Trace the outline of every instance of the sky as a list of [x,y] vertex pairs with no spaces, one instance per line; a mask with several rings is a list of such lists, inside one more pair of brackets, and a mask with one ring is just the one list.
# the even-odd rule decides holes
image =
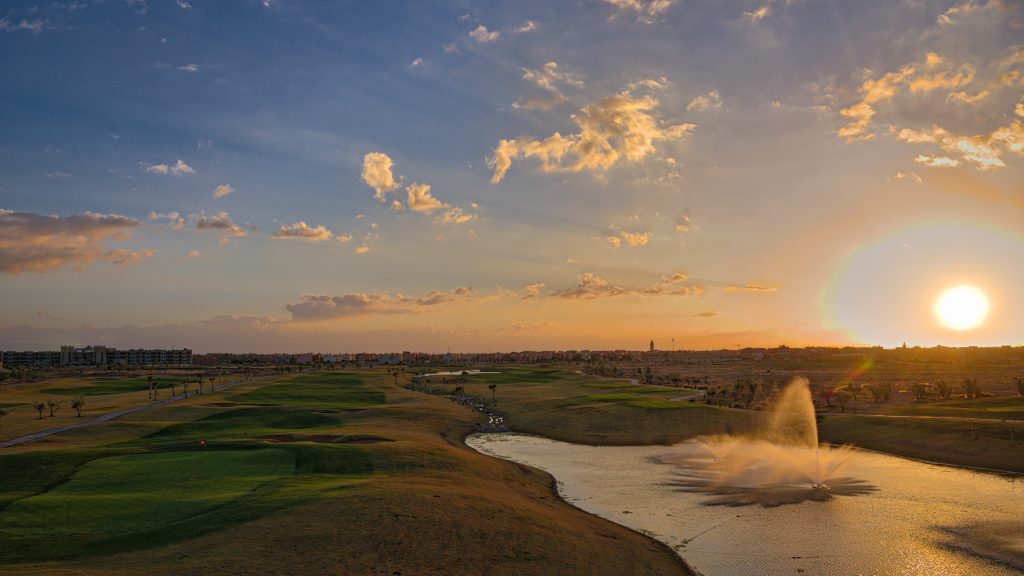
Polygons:
[[[54,349],[62,344],[190,348],[199,352],[499,351],[553,349],[645,349],[651,338],[663,350],[790,345],[1024,345],[1024,265],[1024,3],[1009,0],[590,0],[491,2],[317,2],[298,0],[87,0],[0,2],[0,350]],[[990,298],[990,314],[977,330],[945,329],[931,308],[944,288],[975,285]]]

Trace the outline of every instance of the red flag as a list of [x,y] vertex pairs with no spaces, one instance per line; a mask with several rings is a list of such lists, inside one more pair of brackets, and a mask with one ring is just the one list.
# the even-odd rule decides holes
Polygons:
[[206,440],[204,439],[200,439],[199,443],[201,446],[205,446],[206,444]]

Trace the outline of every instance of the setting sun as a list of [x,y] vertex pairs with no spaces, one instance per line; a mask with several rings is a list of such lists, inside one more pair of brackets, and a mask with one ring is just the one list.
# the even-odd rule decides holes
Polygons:
[[942,325],[948,328],[956,330],[967,330],[975,328],[982,324],[989,312],[989,302],[987,296],[979,289],[973,286],[959,285],[948,289],[942,293],[936,301],[934,307],[935,313]]

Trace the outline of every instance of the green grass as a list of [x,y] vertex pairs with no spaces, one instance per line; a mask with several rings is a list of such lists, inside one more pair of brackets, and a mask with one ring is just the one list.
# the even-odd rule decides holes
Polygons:
[[952,400],[887,407],[881,411],[885,414],[921,416],[937,416],[975,418],[1024,420],[1024,398],[1016,397],[994,397],[971,400]]
[[287,383],[268,386],[255,391],[229,396],[229,400],[242,403],[261,404],[280,404],[339,409],[355,409],[364,408],[385,403],[385,395],[379,391],[366,388],[359,377],[345,374],[310,374],[297,377]]
[[818,428],[821,440],[839,444],[851,444],[887,453],[936,462],[1013,471],[1024,472],[1024,427],[1018,422],[971,423],[942,420],[890,418],[856,415],[834,415],[825,418]]
[[336,427],[341,422],[337,416],[292,408],[276,406],[265,407],[241,407],[226,409],[207,409],[211,415],[193,421],[172,424],[146,437],[146,441],[181,441],[198,442],[201,438],[211,442],[222,440],[249,438],[262,434],[280,433],[281,431]]
[[109,535],[146,530],[201,514],[227,502],[241,497],[263,484],[293,473],[295,466],[295,453],[280,448],[247,451],[202,451],[128,455],[100,458],[83,465],[68,481],[45,493],[18,500],[8,506],[0,517],[0,535],[6,538],[40,537],[54,538],[65,535]]
[[[46,394],[72,396],[82,395],[87,396],[95,396],[147,391],[150,385],[146,378],[91,378],[82,380],[87,386],[71,386],[48,388],[41,391]],[[166,376],[155,376],[152,381],[157,382],[161,390],[170,386],[172,382],[177,386],[183,378]]]

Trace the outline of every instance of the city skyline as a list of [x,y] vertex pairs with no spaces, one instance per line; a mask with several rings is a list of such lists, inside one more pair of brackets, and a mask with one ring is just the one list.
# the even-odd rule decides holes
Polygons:
[[[1024,141],[1024,11],[1017,2],[916,0],[899,2],[595,0],[479,6],[470,3],[404,4],[108,0],[0,7],[0,61],[8,72],[0,95],[4,153],[0,159],[0,349],[27,350],[102,343],[113,347],[188,348],[200,352],[417,351],[426,352],[644,348],[649,339],[691,349],[821,345],[1024,345],[1024,307],[1013,296],[1024,277],[1021,227]],[[992,304],[986,321],[971,330],[950,329],[937,319],[932,306],[945,289],[964,284],[979,287]]]

